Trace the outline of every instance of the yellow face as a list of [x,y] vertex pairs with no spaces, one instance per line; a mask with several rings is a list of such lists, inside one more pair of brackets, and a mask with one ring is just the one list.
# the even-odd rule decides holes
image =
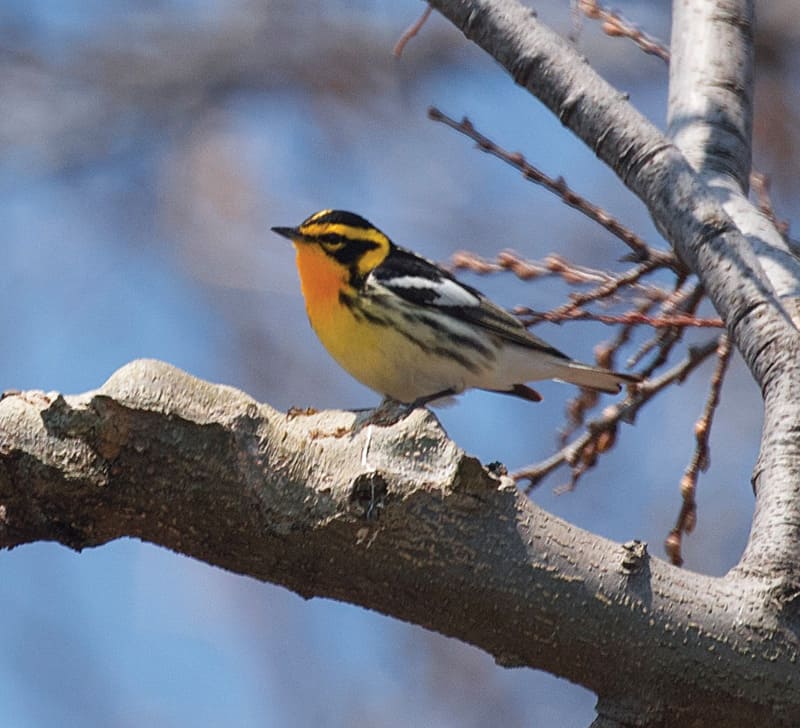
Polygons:
[[380,264],[390,252],[391,244],[387,236],[361,217],[352,213],[333,210],[323,210],[309,217],[296,228],[272,228],[279,234],[291,239],[297,245],[308,245],[324,251],[331,259],[332,264],[344,267],[356,276],[363,277]]
[[309,217],[296,228],[273,228],[274,231],[292,240],[296,251],[296,260],[307,310],[316,329],[316,321],[328,313],[326,309],[335,304],[341,292],[349,292],[356,288],[366,275],[381,263],[389,253],[391,246],[389,239],[369,222],[357,215],[343,211],[323,210]]

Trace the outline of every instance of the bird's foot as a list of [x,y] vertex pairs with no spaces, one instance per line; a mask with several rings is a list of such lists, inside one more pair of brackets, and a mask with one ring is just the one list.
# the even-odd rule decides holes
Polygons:
[[357,419],[356,426],[357,429],[372,425],[384,427],[388,427],[406,418],[417,407],[416,403],[403,403],[386,396],[378,406],[371,410],[366,411]]

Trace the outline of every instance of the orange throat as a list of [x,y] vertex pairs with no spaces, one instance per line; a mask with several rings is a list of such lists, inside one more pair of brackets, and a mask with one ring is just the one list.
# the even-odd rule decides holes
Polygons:
[[331,315],[336,308],[340,292],[347,287],[347,271],[339,266],[323,251],[318,246],[301,243],[295,243],[296,255],[296,262],[300,278],[302,291],[305,301],[307,313],[315,330],[321,318]]

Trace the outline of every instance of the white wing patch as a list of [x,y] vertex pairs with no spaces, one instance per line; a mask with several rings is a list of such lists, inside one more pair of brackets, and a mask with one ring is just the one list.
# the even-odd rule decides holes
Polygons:
[[431,291],[436,295],[432,303],[441,306],[480,306],[480,299],[456,282],[446,278],[436,281],[421,277],[413,276],[399,276],[385,282],[393,288],[405,288]]

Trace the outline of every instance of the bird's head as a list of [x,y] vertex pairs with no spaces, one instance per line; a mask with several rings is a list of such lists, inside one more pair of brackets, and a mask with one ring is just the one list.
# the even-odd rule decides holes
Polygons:
[[388,237],[364,218],[351,212],[330,209],[320,211],[310,216],[295,228],[283,227],[273,227],[272,231],[291,240],[300,254],[305,246],[313,246],[350,272],[352,276],[362,278],[367,275],[384,260],[392,248],[392,244]]

